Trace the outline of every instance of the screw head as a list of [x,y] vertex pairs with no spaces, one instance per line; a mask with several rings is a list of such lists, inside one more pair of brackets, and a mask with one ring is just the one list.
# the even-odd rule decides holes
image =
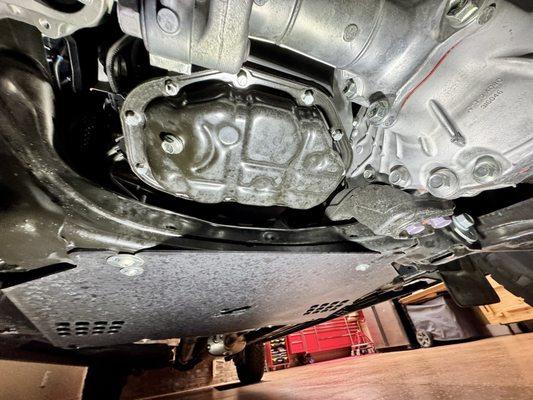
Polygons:
[[467,231],[472,227],[475,225],[474,219],[468,214],[464,213],[456,216],[453,216],[452,219],[453,222],[456,227],[463,231]]
[[489,156],[483,156],[477,160],[473,170],[473,176],[475,180],[479,183],[484,183],[489,182],[501,175],[501,165],[493,157]]
[[173,34],[177,33],[180,27],[180,21],[178,16],[175,12],[168,8],[162,8],[157,12],[156,19],[159,26],[165,33],[169,34]]
[[166,80],[165,83],[165,91],[167,95],[172,96],[176,96],[179,92],[179,87],[176,83],[171,80]]
[[344,134],[342,130],[338,129],[332,129],[330,132],[331,135],[333,140],[335,141],[339,141],[343,138]]
[[307,90],[302,93],[301,98],[302,101],[305,105],[310,106],[315,102],[315,99],[314,94],[312,90]]
[[427,181],[427,186],[430,193],[437,197],[446,198],[453,195],[457,191],[459,187],[459,181],[456,174],[452,171],[446,168],[439,168],[431,173]]
[[379,125],[387,120],[390,112],[390,106],[389,101],[385,99],[381,99],[372,103],[367,110],[367,118],[370,124],[375,125]]
[[172,155],[181,153],[184,149],[184,145],[183,140],[179,137],[175,137],[174,135],[168,134],[163,137],[163,142],[162,140],[161,146],[164,152],[168,154],[172,154]]

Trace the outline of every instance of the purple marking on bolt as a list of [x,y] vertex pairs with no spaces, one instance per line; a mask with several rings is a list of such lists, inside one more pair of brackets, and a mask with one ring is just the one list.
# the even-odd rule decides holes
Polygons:
[[420,233],[425,230],[425,226],[420,223],[416,223],[411,225],[406,228],[406,232],[410,235],[414,235]]
[[427,222],[435,229],[441,229],[451,224],[452,220],[448,217],[436,217],[431,219]]

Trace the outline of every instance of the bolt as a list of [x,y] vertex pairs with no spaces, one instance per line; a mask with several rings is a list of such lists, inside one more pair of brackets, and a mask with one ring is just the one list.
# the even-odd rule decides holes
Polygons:
[[390,105],[387,99],[382,99],[372,103],[367,110],[367,118],[370,124],[374,125],[378,125],[386,121],[389,115],[390,111]]
[[456,216],[451,217],[455,226],[459,229],[463,231],[467,231],[472,227],[475,225],[474,219],[468,214],[464,213]]
[[374,180],[376,175],[375,171],[372,167],[368,167],[364,170],[363,174],[363,178],[367,180],[368,181],[372,181]]
[[165,91],[167,95],[172,96],[176,96],[179,92],[179,86],[171,80],[166,80],[165,83]]
[[137,126],[143,123],[143,116],[140,114],[132,110],[127,110],[124,115],[125,115],[125,121],[127,125],[132,126]]
[[177,33],[180,27],[180,21],[178,16],[175,12],[168,8],[161,8],[157,13],[156,19],[159,26],[162,30],[168,34],[173,34]]
[[501,174],[501,166],[493,157],[489,156],[483,156],[477,160],[473,170],[473,176],[475,180],[479,183],[484,183],[489,182],[493,180]]
[[306,105],[309,106],[313,104],[315,100],[313,91],[311,90],[307,90],[302,93],[301,98],[302,102]]
[[363,272],[369,269],[371,267],[367,264],[360,264],[358,265],[357,265],[355,269],[357,270],[355,271]]
[[459,27],[464,25],[473,20],[479,8],[473,1],[469,0],[451,0],[449,10],[447,16],[452,26]]
[[348,100],[350,100],[354,99],[357,95],[357,85],[354,79],[350,77],[345,83],[345,85],[343,89],[343,93]]
[[127,276],[134,276],[142,274],[144,271],[142,267],[144,263],[143,259],[137,256],[130,254],[118,254],[110,257],[106,260],[109,265],[120,268],[120,273],[121,273]]
[[425,229],[424,225],[420,223],[415,223],[413,224],[408,226],[405,230],[407,233],[410,236],[418,234],[424,231]]
[[410,174],[406,167],[402,166],[399,166],[392,169],[389,175],[389,182],[393,185],[403,187],[407,186],[410,181]]
[[448,217],[444,217],[440,216],[441,217],[437,217],[429,219],[428,223],[435,229],[441,229],[451,224],[452,220]]
[[330,132],[331,136],[334,141],[339,141],[343,138],[344,134],[342,130],[338,129],[331,129]]
[[243,70],[241,70],[237,75],[237,84],[241,87],[246,87],[248,82],[248,78],[247,73]]
[[478,18],[478,24],[483,25],[490,21],[494,15],[496,10],[496,5],[494,4],[489,5],[489,6],[482,10]]
[[172,154],[172,155],[181,153],[184,149],[184,145],[183,141],[180,137],[176,137],[170,134],[166,134],[165,136],[164,134],[163,140],[161,144],[161,146],[164,152],[168,154]]
[[459,186],[459,182],[457,177],[455,173],[450,170],[446,168],[439,168],[431,173],[427,181],[428,190],[432,194],[437,197],[442,197],[446,198],[454,194],[458,190]]

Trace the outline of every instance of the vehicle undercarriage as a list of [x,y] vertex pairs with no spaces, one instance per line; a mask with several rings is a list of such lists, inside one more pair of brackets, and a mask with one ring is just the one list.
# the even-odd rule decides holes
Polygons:
[[456,303],[469,307],[499,301],[485,277],[488,273],[514,293],[533,304],[533,271],[530,266],[533,232],[531,188],[533,132],[533,8],[529,1],[479,0],[287,0],[34,1],[0,1],[0,149],[1,168],[0,341],[14,353],[36,349],[83,357],[141,347],[162,347],[154,341],[182,338],[172,361],[177,368],[190,368],[207,353],[243,361],[242,349],[444,280]]

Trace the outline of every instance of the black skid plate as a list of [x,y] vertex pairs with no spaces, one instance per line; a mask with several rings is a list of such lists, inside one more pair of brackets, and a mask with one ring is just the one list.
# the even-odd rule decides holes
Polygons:
[[65,347],[103,346],[137,341],[145,338],[156,339],[190,336],[206,336],[210,334],[241,331],[273,325],[293,324],[318,318],[330,314],[393,279],[396,274],[389,261],[376,253],[306,253],[147,251],[136,254],[144,261],[142,275],[126,276],[118,268],[108,264],[107,259],[115,253],[85,251],[72,254],[78,266],[72,269],[5,289],[4,293],[54,345]]

